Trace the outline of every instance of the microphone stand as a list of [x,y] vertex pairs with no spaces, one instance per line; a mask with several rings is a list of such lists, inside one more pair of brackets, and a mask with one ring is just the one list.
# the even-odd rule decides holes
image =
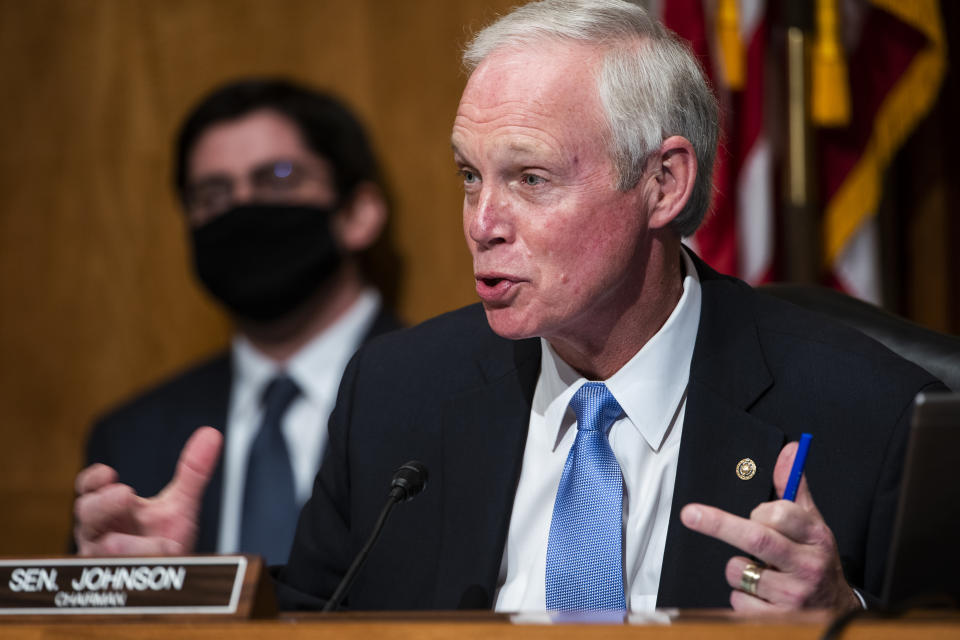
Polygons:
[[333,594],[324,606],[321,612],[330,612],[336,609],[344,596],[350,588],[358,572],[365,562],[370,551],[380,536],[385,523],[394,506],[401,500],[392,491],[373,529],[373,533],[356,557]]
[[322,612],[330,612],[336,609],[345,595],[349,590],[357,574],[365,562],[369,553],[379,538],[386,521],[394,506],[400,502],[410,500],[417,495],[425,488],[428,474],[425,466],[417,461],[409,461],[398,469],[393,478],[387,502],[382,511],[375,525],[371,535],[356,557],[331,597],[323,607]]

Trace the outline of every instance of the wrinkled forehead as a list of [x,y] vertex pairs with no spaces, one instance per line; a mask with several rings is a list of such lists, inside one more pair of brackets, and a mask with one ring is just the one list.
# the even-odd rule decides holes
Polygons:
[[585,97],[596,93],[596,82],[603,56],[602,50],[594,45],[572,41],[552,39],[541,39],[528,42],[504,46],[495,50],[483,60],[471,74],[462,95],[481,108],[497,103],[516,101],[554,103],[568,92],[572,91],[579,97]]
[[510,124],[550,129],[559,126],[565,129],[581,125],[596,134],[598,126],[605,128],[605,121],[597,89],[597,76],[602,58],[601,52],[595,47],[573,42],[544,41],[532,46],[509,46],[496,50],[481,62],[469,78],[460,101],[453,129],[454,147],[463,133],[482,134],[484,130]]

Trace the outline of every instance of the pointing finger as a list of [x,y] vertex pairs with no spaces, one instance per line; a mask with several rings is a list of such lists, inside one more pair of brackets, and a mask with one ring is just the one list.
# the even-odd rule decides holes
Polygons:
[[693,530],[718,539],[739,549],[744,552],[757,558],[770,565],[781,567],[791,566],[791,547],[794,543],[778,531],[764,525],[706,505],[693,503],[687,505],[681,510],[680,517],[684,525]]

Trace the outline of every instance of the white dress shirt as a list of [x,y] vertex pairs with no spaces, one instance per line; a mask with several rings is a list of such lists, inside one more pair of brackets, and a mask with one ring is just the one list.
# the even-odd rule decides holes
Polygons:
[[[628,610],[647,613],[655,609],[676,473],[690,366],[700,318],[701,294],[695,266],[684,251],[683,258],[686,269],[681,298],[662,328],[619,370],[605,383],[626,414],[610,428],[609,441],[623,473],[624,578]],[[521,472],[512,512],[495,601],[496,611],[525,612],[545,611],[545,574],[547,545],[555,498],[565,462],[576,436],[576,416],[567,406],[573,395],[587,380],[557,356],[546,340],[542,340],[542,362],[533,400]]]
[[243,336],[237,335],[233,341],[233,375],[225,435],[222,502],[217,550],[221,553],[232,553],[238,550],[244,488],[249,451],[257,434],[263,414],[260,398],[268,382],[283,369],[299,386],[301,393],[291,404],[283,418],[282,429],[290,457],[298,506],[302,505],[309,497],[327,439],[327,422],[336,400],[336,396],[344,369],[374,321],[380,306],[380,295],[373,288],[364,291],[354,305],[332,325],[301,348],[283,367],[260,352]]

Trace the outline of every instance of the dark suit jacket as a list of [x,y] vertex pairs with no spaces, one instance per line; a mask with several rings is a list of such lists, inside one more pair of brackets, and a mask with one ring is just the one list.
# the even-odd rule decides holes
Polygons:
[[[533,392],[540,365],[540,340],[509,341],[493,335],[478,304],[370,343],[356,354],[344,377],[330,425],[330,440],[312,497],[302,511],[289,564],[277,572],[279,602],[285,608],[317,607],[329,596],[368,535],[384,503],[394,469],[409,459],[423,460],[431,475],[425,492],[410,503],[398,506],[348,597],[346,605],[355,609],[438,609],[491,607],[523,454]],[[863,335],[781,301],[758,294],[741,281],[718,275],[697,259],[702,286],[702,313],[690,374],[686,412],[658,599],[660,607],[729,607],[724,567],[734,548],[686,529],[678,519],[680,507],[696,500],[745,516],[760,503],[774,498],[772,471],[781,447],[806,431],[815,434],[806,471],[815,500],[837,539],[846,575],[851,584],[879,593],[894,512],[913,394],[937,383],[933,377]],[[735,466],[746,456],[756,461],[757,475],[747,482],[736,477]]]
[[[230,351],[226,351],[182,373],[115,410],[95,424],[91,431],[87,446],[87,464],[99,462],[112,466],[119,473],[119,481],[133,487],[139,495],[152,496],[161,490],[171,479],[181,450],[187,439],[199,426],[208,425],[223,431],[226,423],[231,388],[232,368]],[[217,546],[222,488],[222,464],[218,463],[202,502],[196,548],[197,552],[214,552]],[[363,341],[400,327],[399,321],[389,312],[381,309]]]

